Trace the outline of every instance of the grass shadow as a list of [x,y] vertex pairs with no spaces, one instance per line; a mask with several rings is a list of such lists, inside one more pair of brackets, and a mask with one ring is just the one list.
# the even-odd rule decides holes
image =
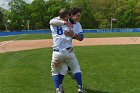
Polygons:
[[85,89],[87,93],[121,93],[119,92],[110,92],[97,90]]

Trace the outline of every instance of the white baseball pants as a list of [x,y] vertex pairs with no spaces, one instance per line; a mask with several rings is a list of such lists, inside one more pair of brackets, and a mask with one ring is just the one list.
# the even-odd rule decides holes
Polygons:
[[59,49],[55,50],[54,50],[52,54],[52,58],[51,65],[52,76],[61,74],[64,75],[66,74],[68,70],[68,65],[70,67],[73,74],[78,73],[76,72],[81,72],[79,64],[77,59],[73,51],[72,49],[72,51],[70,50],[65,49],[61,50],[57,50]]

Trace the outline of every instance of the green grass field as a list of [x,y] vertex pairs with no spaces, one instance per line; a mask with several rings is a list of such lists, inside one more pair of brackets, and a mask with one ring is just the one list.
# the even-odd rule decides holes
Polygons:
[[15,40],[15,39],[20,40],[31,40],[44,39],[48,39],[52,38],[51,34],[28,34],[26,35],[20,35],[12,36],[4,37],[0,37],[0,41],[4,41]]
[[[83,76],[83,83],[88,93],[140,93],[140,56],[139,58],[140,52],[140,45],[129,45],[125,46],[101,46],[79,47],[75,47],[75,52],[80,63]],[[50,48],[46,48],[48,49],[39,49],[24,51],[5,53],[1,53],[0,56],[0,93],[55,93],[54,85],[52,80],[50,68],[50,64],[52,49]],[[64,88],[66,93],[77,93],[76,82],[70,79],[70,78],[67,74],[64,80]]]
[[[113,33],[86,33],[84,34],[86,38],[96,38],[111,37],[139,37],[140,35],[140,33],[138,32],[133,33],[135,32],[115,32]],[[48,39],[52,38],[51,34],[30,34],[26,35],[20,35],[14,36],[4,37],[0,37],[0,41],[5,41],[17,39],[18,40],[29,40],[44,39]]]

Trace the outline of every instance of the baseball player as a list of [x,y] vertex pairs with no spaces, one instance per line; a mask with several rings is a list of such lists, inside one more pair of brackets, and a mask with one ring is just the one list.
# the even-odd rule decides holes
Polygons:
[[[66,22],[68,18],[68,16],[65,10],[65,9],[60,10],[59,15],[59,17],[57,17],[51,20],[50,23],[50,27],[52,32],[53,40],[54,45],[53,46],[52,63],[51,61],[52,74],[54,81],[56,89],[56,93],[64,93],[64,91],[62,87],[62,84],[64,76],[67,72],[68,70],[67,66],[69,66],[71,70],[71,71],[74,75],[75,80],[76,79],[78,86],[78,93],[85,93],[87,92],[83,91],[82,83],[82,79],[80,67],[78,63],[78,61],[73,51],[72,44],[72,39],[76,39],[80,41],[84,40],[83,39],[83,32],[80,23],[78,21],[80,17],[81,11],[80,9],[76,8],[74,8],[71,13],[72,14],[71,18],[74,20],[70,20],[73,22],[73,28],[72,25],[70,23]],[[69,26],[66,26],[67,25]]]

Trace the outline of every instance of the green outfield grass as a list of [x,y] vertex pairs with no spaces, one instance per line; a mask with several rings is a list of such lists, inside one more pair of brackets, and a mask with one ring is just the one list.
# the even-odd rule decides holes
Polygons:
[[[86,33],[84,34],[86,38],[96,38],[111,37],[139,37],[140,36],[140,32],[115,32],[113,33]],[[0,41],[5,41],[17,39],[18,40],[29,40],[44,39],[48,39],[52,38],[51,34],[30,34],[26,35],[22,35],[12,36],[4,37],[0,37]]]
[[[140,52],[140,45],[129,45],[125,46],[101,46],[79,47],[75,47],[75,52],[80,63],[83,76],[83,83],[88,93],[140,93],[140,56],[139,58]],[[50,63],[52,51],[51,47],[47,49],[39,49],[24,51],[17,52],[3,53],[0,54],[0,93],[55,93],[54,85],[52,80],[50,68]],[[64,88],[66,92],[67,93],[77,93],[76,82],[70,79],[70,78],[67,74],[64,80]]]
[[20,35],[12,36],[4,37],[0,37],[0,41],[4,41],[15,40],[15,39],[20,40],[31,40],[44,39],[48,39],[52,38],[51,34],[26,34],[24,35]]

